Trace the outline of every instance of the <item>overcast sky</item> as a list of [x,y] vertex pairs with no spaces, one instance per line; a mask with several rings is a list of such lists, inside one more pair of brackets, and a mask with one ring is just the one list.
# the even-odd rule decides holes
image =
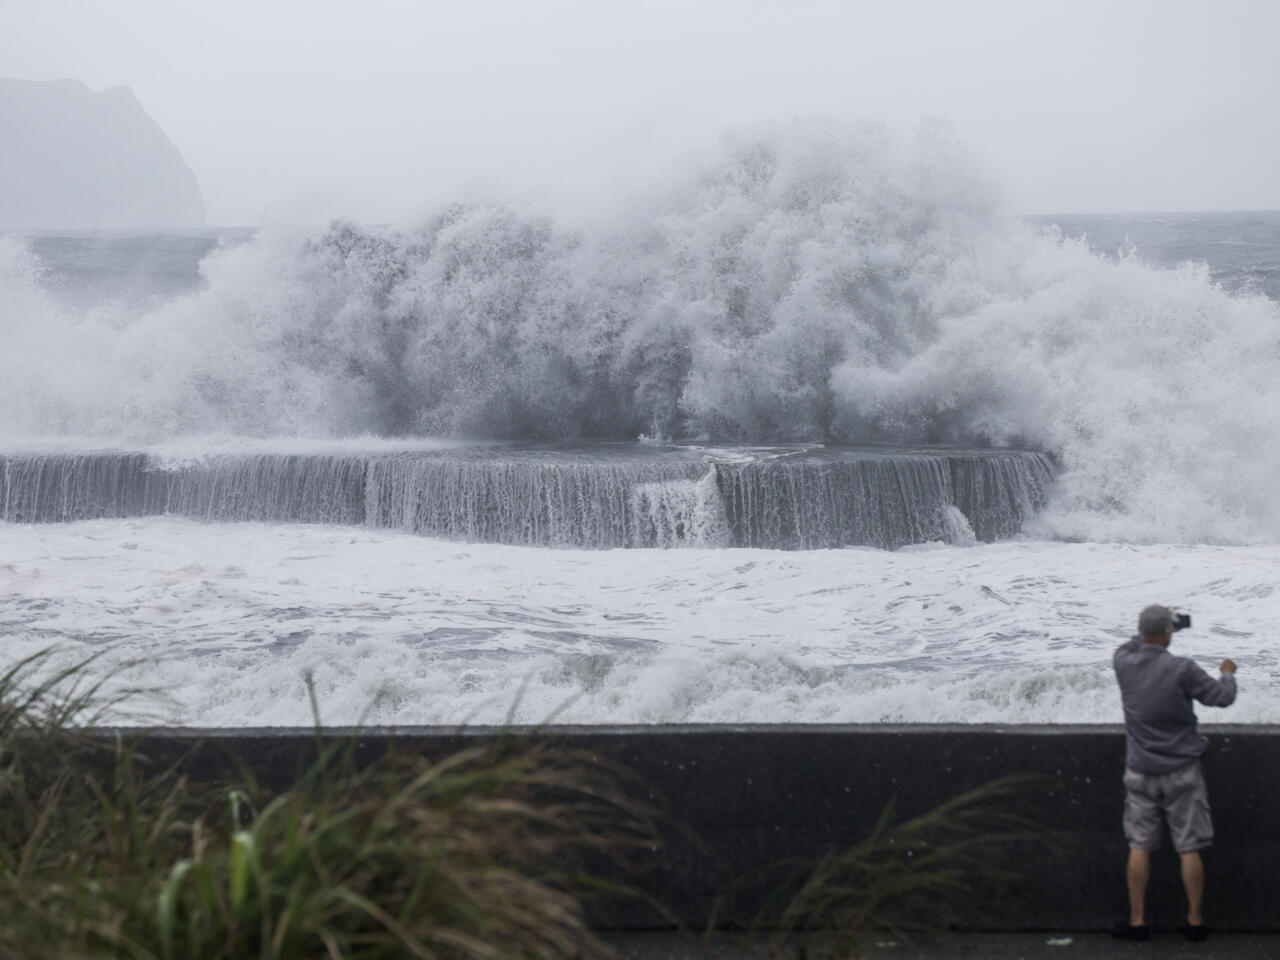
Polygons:
[[1260,0],[955,0],[951,2],[844,0],[630,0],[460,0],[453,2],[286,0],[0,0],[0,77],[81,79],[95,89],[129,84],[196,171],[213,225],[250,224],[275,216],[399,221],[428,204],[481,190],[512,196],[531,195],[570,208],[634,186],[711,145],[725,128],[799,116],[871,118],[908,130],[924,116],[942,116],[1000,187],[1010,210],[1021,213],[1280,208],[1280,2]]

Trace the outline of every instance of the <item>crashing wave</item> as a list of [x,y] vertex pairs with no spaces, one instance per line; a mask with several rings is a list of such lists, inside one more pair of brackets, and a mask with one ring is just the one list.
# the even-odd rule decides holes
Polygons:
[[313,237],[270,234],[212,256],[202,265],[208,288],[138,316],[67,312],[42,294],[28,257],[12,243],[0,250],[1,378],[7,387],[0,436],[78,434],[119,440],[152,440],[213,432],[253,436],[430,435],[517,439],[697,437],[713,441],[810,441],[1025,445],[1053,452],[1063,470],[1052,500],[1035,527],[1047,535],[1100,540],[1259,541],[1280,537],[1280,506],[1273,494],[1280,429],[1280,307],[1265,298],[1229,295],[1200,266],[1158,271],[1128,256],[1108,261],[1075,242],[1004,217],[968,165],[934,137],[904,144],[873,128],[838,130],[801,126],[730,142],[720,157],[646,209],[576,230],[506,205],[454,205],[407,229],[373,229],[342,222]]

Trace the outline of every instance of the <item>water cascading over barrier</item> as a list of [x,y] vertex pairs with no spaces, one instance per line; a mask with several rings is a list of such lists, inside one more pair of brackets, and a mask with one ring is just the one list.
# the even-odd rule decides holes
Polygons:
[[26,456],[0,456],[0,519],[16,522],[65,522],[77,520],[171,514],[209,521],[249,521],[357,524],[364,523],[366,457],[297,455],[215,455],[187,464],[173,464],[147,454],[96,452]]
[[710,468],[699,460],[617,460],[549,459],[537,455],[512,459],[503,457],[470,459],[403,457],[374,460],[368,466],[365,504],[367,523],[449,538],[529,545],[609,547],[700,545],[726,545],[721,541],[702,544],[695,534],[696,495],[691,492]]
[[717,459],[695,449],[605,444],[598,448],[489,447],[389,454],[218,454],[175,463],[148,454],[107,452],[0,456],[0,519],[12,522],[52,522],[169,514],[207,521],[362,524],[460,540],[541,546],[636,547],[726,546],[807,549],[860,545],[888,548],[939,540],[960,544],[1013,537],[1029,515],[1043,506],[1055,471],[1048,455],[1030,451],[901,451],[819,448],[759,459]]
[[730,524],[730,542],[740,546],[810,549],[859,544],[889,548],[930,541],[998,540],[1015,535],[1027,517],[1044,505],[1046,487],[1053,477],[1052,463],[1045,454],[1018,451],[930,452],[859,452],[837,458],[808,455],[764,462],[720,465],[719,485]]

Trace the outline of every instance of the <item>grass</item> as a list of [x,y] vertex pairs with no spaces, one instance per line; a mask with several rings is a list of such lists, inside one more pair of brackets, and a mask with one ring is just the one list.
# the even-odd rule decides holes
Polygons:
[[893,804],[883,810],[872,832],[858,843],[816,859],[793,864],[757,916],[756,927],[771,931],[769,952],[778,955],[788,952],[789,942],[795,932],[821,931],[821,949],[806,952],[855,957],[862,939],[871,931],[923,929],[941,926],[944,915],[971,894],[977,884],[1020,879],[1010,867],[1010,852],[1017,844],[1040,843],[1042,833],[1024,818],[1007,812],[1015,797],[1044,783],[1041,777],[1015,776],[999,779],[960,794],[918,816],[898,821]]
[[[460,960],[552,960],[610,956],[589,926],[584,904],[598,894],[613,899],[640,894],[585,869],[593,864],[616,878],[678,826],[659,822],[631,776],[597,757],[524,737],[489,739],[434,759],[391,748],[371,760],[357,757],[356,740],[326,738],[317,725],[314,761],[285,788],[264,787],[245,771],[223,783],[196,782],[187,756],[171,757],[144,738],[109,737],[89,731],[140,691],[116,689],[107,678],[94,680],[93,658],[57,670],[51,651],[17,662],[0,675],[0,960],[290,960],[294,958]],[[822,931],[831,949],[851,955],[861,934],[919,916],[921,905],[998,876],[1001,848],[1026,836],[1025,825],[1000,812],[1026,781],[1005,780],[964,794],[919,817],[899,822],[890,808],[865,840],[817,859],[784,865],[758,918],[756,929],[781,954],[793,931]]]
[[394,750],[358,766],[349,741],[331,743],[318,736],[316,761],[291,788],[273,793],[244,776],[238,784],[197,785],[176,765],[158,769],[145,740],[111,742],[78,732],[85,721],[102,717],[103,684],[87,684],[84,663],[33,683],[50,665],[44,653],[15,665],[0,677],[0,957],[61,959],[114,957],[154,960],[329,958],[566,958],[609,953],[584,923],[583,899],[608,886],[580,872],[583,857],[624,858],[631,847],[652,845],[655,830],[646,810],[629,798],[621,774],[591,757],[517,738],[464,749],[436,761]]

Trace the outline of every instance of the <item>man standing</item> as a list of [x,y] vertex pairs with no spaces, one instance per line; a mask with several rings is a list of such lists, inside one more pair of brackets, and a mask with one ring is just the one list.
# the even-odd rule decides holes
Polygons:
[[1150,854],[1161,842],[1161,812],[1167,818],[1174,847],[1181,857],[1181,873],[1188,901],[1187,924],[1178,928],[1190,941],[1202,940],[1207,934],[1202,911],[1204,873],[1200,850],[1212,844],[1213,830],[1200,760],[1208,739],[1199,733],[1192,699],[1209,706],[1228,706],[1236,699],[1235,664],[1231,659],[1222,660],[1219,679],[1214,679],[1189,658],[1173,656],[1167,650],[1177,623],[1171,609],[1154,604],[1141,611],[1138,634],[1115,651],[1113,663],[1121,692],[1126,726],[1126,752],[1124,830],[1130,849],[1126,871],[1131,916],[1113,932],[1119,937],[1145,941],[1149,936],[1145,915],[1145,896],[1149,878]]

